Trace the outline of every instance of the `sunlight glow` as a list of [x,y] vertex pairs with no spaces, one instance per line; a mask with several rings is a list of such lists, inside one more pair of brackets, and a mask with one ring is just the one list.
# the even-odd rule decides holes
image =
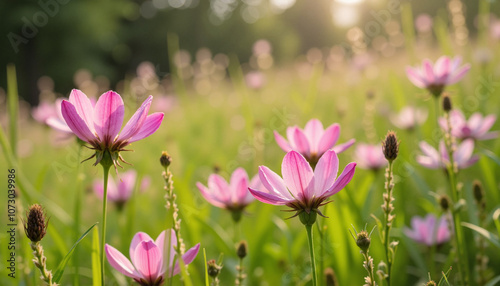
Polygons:
[[351,5],[357,4],[363,2],[363,0],[335,0],[335,2],[345,4],[353,4]]
[[[349,27],[355,25],[359,19],[359,14],[355,6],[347,6],[341,5],[343,6],[334,5],[332,8],[332,18],[335,25],[342,27]],[[345,1],[347,0],[342,0]]]

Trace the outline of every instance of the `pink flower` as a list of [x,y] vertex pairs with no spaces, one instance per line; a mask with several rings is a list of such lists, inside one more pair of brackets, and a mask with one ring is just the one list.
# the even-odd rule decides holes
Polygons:
[[354,174],[356,163],[349,163],[345,168],[341,175],[337,178],[339,163],[337,155],[334,150],[328,150],[319,160],[317,165],[314,171],[304,157],[299,153],[295,151],[291,151],[285,155],[282,164],[282,178],[265,166],[259,166],[259,176],[265,190],[261,191],[249,188],[252,195],[260,201],[264,203],[276,205],[285,205],[291,208],[297,212],[295,216],[304,213],[316,213],[321,214],[318,208],[323,205],[329,203],[324,201],[344,188],[351,180]]
[[335,146],[336,143],[340,135],[340,125],[335,123],[331,125],[325,130],[321,122],[316,119],[311,119],[306,125],[303,130],[297,126],[287,127],[287,137],[288,141],[283,138],[280,134],[275,131],[274,132],[275,139],[277,143],[285,152],[296,151],[300,153],[314,166],[320,157],[327,151],[331,149],[338,153],[343,152],[355,143],[355,139],[352,139],[345,143]]
[[418,216],[414,216],[411,221],[412,229],[405,227],[403,232],[410,238],[419,243],[425,244],[428,246],[439,245],[444,243],[450,240],[451,236],[451,232],[447,221],[445,216],[441,216],[438,222],[436,216],[432,214],[428,214],[424,219]]
[[361,143],[356,145],[355,152],[355,160],[359,167],[365,169],[377,170],[387,165],[388,161],[385,158],[382,148],[381,144],[374,145]]
[[[130,170],[120,175],[118,183],[117,184],[113,178],[109,177],[108,182],[108,187],[107,196],[108,200],[113,202],[117,204],[118,208],[122,208],[125,202],[129,200],[135,188],[136,184],[137,172],[134,170]],[[103,186],[103,180],[94,180],[94,190],[97,196],[102,199],[104,191]],[[149,178],[144,178],[141,182],[140,187],[141,191],[145,190],[149,184]]]
[[[107,244],[105,246],[106,257],[111,266],[123,274],[132,278],[141,285],[146,286],[160,285],[165,281],[165,277],[170,277],[174,276],[180,272],[180,268],[177,262],[172,270],[172,266],[176,252],[174,247],[177,245],[177,240],[173,230],[168,230],[162,232],[155,241],[147,234],[143,232],[138,232],[132,240],[130,247],[130,255],[131,261],[115,248]],[[191,263],[198,253],[200,244],[197,244],[186,252],[182,257],[183,260],[186,265]],[[164,246],[168,241],[165,236],[169,232],[171,236],[170,241],[171,241],[168,260],[164,255]],[[167,270],[167,264],[169,267]]]
[[[447,153],[444,141],[441,141],[439,147],[439,152],[434,148],[425,142],[420,142],[420,147],[424,155],[419,155],[416,159],[418,163],[425,167],[432,169],[436,169],[445,168],[450,163],[448,153]],[[474,141],[471,139],[467,139],[460,143],[453,154],[453,158],[455,163],[459,169],[463,169],[468,167],[476,163],[479,158],[477,155],[473,155],[474,147]]]
[[442,92],[445,86],[453,84],[462,79],[470,69],[469,63],[461,67],[460,68],[461,61],[461,57],[455,57],[452,61],[448,56],[443,56],[438,59],[434,65],[430,60],[424,60],[421,67],[406,67],[406,73],[408,78],[412,83],[418,87],[427,89],[435,96],[439,96]]
[[254,71],[247,73],[245,76],[245,80],[246,84],[249,88],[257,90],[257,89],[261,89],[265,84],[266,83],[266,79],[263,73],[259,71]]
[[45,101],[43,101],[36,107],[32,108],[31,114],[34,119],[39,122],[45,124],[48,118],[52,117],[57,115],[56,106],[54,106],[54,104],[49,103]]
[[113,91],[109,91],[101,95],[94,108],[87,96],[79,90],[73,89],[69,97],[69,101],[63,100],[62,105],[62,114],[64,119],[71,130],[82,140],[90,144],[96,153],[89,158],[96,157],[95,166],[106,156],[106,160],[112,160],[112,164],[120,166],[118,159],[125,163],[119,152],[124,151],[124,147],[131,143],[147,137],[155,132],[159,127],[164,117],[164,113],[154,113],[148,116],[148,112],[152,101],[152,96],[149,96],[143,103],[120,132],[124,117],[124,104],[120,95]]
[[[469,120],[466,119],[463,113],[459,110],[454,109],[450,113],[450,122],[452,129],[452,135],[457,138],[464,139],[471,138],[477,140],[486,140],[495,138],[499,135],[497,131],[492,132],[488,132],[491,127],[492,127],[496,120],[496,115],[492,114],[484,117],[479,113],[475,113],[470,116]],[[446,131],[448,130],[448,126],[445,117],[440,117],[439,122],[440,126]]]
[[392,124],[401,129],[410,130],[414,128],[414,127],[423,123],[426,121],[428,114],[427,110],[423,109],[418,109],[411,106],[407,106],[402,109],[397,115],[391,115],[390,120]]
[[230,210],[241,210],[253,201],[254,197],[248,192],[248,188],[261,189],[260,179],[255,175],[250,182],[247,173],[243,168],[237,168],[232,174],[229,184],[224,178],[217,174],[211,174],[208,179],[208,188],[199,182],[196,184],[201,193],[206,200],[213,205],[220,208],[224,208]]

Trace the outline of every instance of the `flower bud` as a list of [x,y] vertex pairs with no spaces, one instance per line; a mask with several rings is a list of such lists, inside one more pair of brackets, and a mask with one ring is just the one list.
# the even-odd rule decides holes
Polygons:
[[475,180],[473,183],[473,192],[475,200],[479,203],[482,202],[484,195],[484,193],[481,182],[479,180]]
[[325,279],[326,283],[327,286],[337,286],[339,285],[334,271],[333,269],[329,267],[324,270]]
[[449,96],[449,95],[445,94],[443,97],[443,102],[442,100],[443,107],[443,109],[447,114],[450,110],[451,112],[452,106],[451,100]]
[[212,259],[207,262],[207,271],[209,276],[213,278],[216,278],[219,274],[222,268],[222,265],[218,265],[216,261]]
[[27,217],[26,221],[24,221],[24,228],[26,236],[33,242],[37,242],[43,239],[45,235],[48,224],[48,220],[45,213],[44,209],[38,204],[33,204],[26,213]]
[[247,247],[248,249],[247,242],[245,241],[241,241],[238,246],[237,249],[237,256],[241,259],[243,259],[247,254]]
[[390,130],[387,134],[385,139],[382,144],[382,147],[385,158],[390,162],[396,159],[398,154],[399,149],[399,145],[395,132],[391,131]]
[[367,231],[363,230],[357,234],[356,241],[357,246],[361,249],[363,253],[366,253],[368,250],[370,246],[371,240]]
[[426,286],[437,286],[437,284],[432,280],[428,282],[427,281]]
[[439,203],[443,211],[447,211],[449,208],[450,204],[450,200],[448,196],[446,195],[441,195],[439,199]]
[[172,161],[172,159],[170,155],[165,151],[163,151],[161,157],[160,156],[160,161],[161,165],[165,168],[169,167]]

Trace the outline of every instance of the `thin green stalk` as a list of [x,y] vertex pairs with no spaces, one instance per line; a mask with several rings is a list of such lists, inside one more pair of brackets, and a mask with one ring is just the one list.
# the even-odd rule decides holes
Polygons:
[[102,236],[101,243],[101,254],[100,252],[101,258],[101,280],[102,286],[106,285],[105,284],[104,270],[105,268],[105,253],[104,246],[105,248],[106,226],[107,204],[107,196],[108,178],[110,166],[107,166],[103,165],[104,177],[104,183],[103,200],[103,204],[102,211],[103,209],[102,218],[102,226],[101,233],[102,231],[101,238]]
[[386,183],[386,187],[387,193],[383,195],[388,197],[384,199],[385,203],[384,208],[385,221],[384,228],[384,242],[383,242],[385,250],[385,254],[387,262],[387,285],[390,286],[391,284],[391,276],[392,260],[393,258],[390,249],[389,240],[390,236],[390,232],[392,224],[392,217],[391,213],[393,208],[392,203],[392,191],[393,187],[392,180],[393,179],[392,174],[393,161],[390,161],[386,170],[386,176],[387,180]]
[[[73,241],[77,241],[79,238],[78,233],[79,235],[79,230],[81,219],[81,195],[80,172],[80,168],[81,164],[79,164],[81,156],[81,151],[84,146],[78,145],[77,159],[76,180],[75,180],[77,184],[75,196],[74,209],[75,217],[73,235]],[[75,269],[75,272],[73,281],[73,285],[78,286],[80,281],[79,268],[79,260],[80,262],[79,253],[79,248],[75,248],[73,256],[73,265]]]
[[314,247],[313,240],[312,225],[308,224],[305,225],[308,237],[309,249],[310,253],[312,277],[313,281],[313,286],[316,286],[317,284],[316,266],[315,261]]
[[373,270],[373,259],[368,255],[368,251],[362,253],[365,259],[364,265],[369,275],[371,285],[375,286],[377,285],[376,282]]
[[8,99],[9,121],[10,144],[12,149],[12,153],[15,158],[17,158],[17,133],[18,125],[17,127],[19,104],[18,91],[17,87],[16,70],[14,64],[9,64],[7,67],[8,94]]

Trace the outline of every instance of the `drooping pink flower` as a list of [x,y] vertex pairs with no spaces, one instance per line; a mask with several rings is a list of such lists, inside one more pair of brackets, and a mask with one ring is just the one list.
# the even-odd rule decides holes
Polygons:
[[[132,169],[125,172],[119,176],[118,183],[110,176],[108,179],[108,185],[107,196],[108,200],[114,202],[120,209],[129,200],[136,186],[137,172]],[[103,180],[95,180],[93,185],[95,193],[98,197],[102,199],[104,191],[103,186]],[[145,190],[148,187],[149,181],[147,177],[141,181],[140,186],[141,191]]]
[[152,101],[152,96],[149,96],[143,103],[120,132],[124,117],[124,104],[120,95],[113,91],[109,91],[101,95],[94,108],[88,97],[81,91],[75,89],[70,93],[69,101],[63,100],[61,105],[63,117],[70,129],[82,140],[90,144],[96,153],[89,158],[96,157],[95,165],[99,164],[105,155],[111,161],[114,166],[120,166],[118,159],[125,163],[119,152],[124,151],[124,147],[131,143],[147,137],[155,132],[159,127],[164,117],[164,113],[154,113],[148,116],[148,112]]
[[444,215],[438,221],[435,215],[429,213],[424,219],[418,216],[414,216],[411,221],[411,228],[405,227],[404,232],[408,237],[419,243],[424,244],[428,246],[439,245],[444,243],[450,240],[451,236],[451,232],[446,219]]
[[402,109],[398,114],[394,114],[390,116],[390,120],[392,124],[401,129],[410,130],[423,123],[426,121],[428,114],[427,110],[415,108],[411,106],[407,106]]
[[386,166],[388,162],[386,159],[380,144],[371,145],[371,144],[360,143],[356,145],[354,153],[356,162],[360,168],[366,169],[377,170]]
[[[440,169],[445,168],[450,163],[448,153],[446,149],[444,141],[441,141],[439,145],[439,152],[434,148],[425,142],[421,142],[419,146],[424,154],[422,155],[418,155],[416,159],[418,163],[425,167],[432,169]],[[474,147],[474,141],[471,139],[467,139],[460,143],[453,154],[454,162],[459,169],[463,169],[468,167],[476,163],[479,158],[477,155],[473,155]]]
[[233,219],[239,221],[243,209],[255,199],[248,190],[249,187],[257,190],[261,190],[262,186],[258,177],[259,176],[254,176],[250,182],[246,171],[242,168],[237,168],[232,174],[229,184],[224,178],[217,174],[211,174],[208,179],[208,188],[199,182],[196,184],[202,195],[208,202],[217,207],[227,209],[233,213]]
[[[465,139],[470,138],[477,140],[485,140],[497,138],[499,135],[498,131],[488,132],[495,122],[496,120],[496,115],[492,114],[483,117],[480,113],[473,113],[467,121],[463,113],[460,110],[456,109],[450,112],[450,123],[452,131],[452,135],[457,138],[461,139]],[[439,121],[440,126],[446,131],[448,130],[448,125],[445,118],[441,117]]]
[[295,215],[316,213],[321,214],[318,208],[329,202],[325,202],[328,198],[343,189],[351,180],[355,171],[356,163],[349,163],[344,169],[340,176],[337,177],[339,164],[337,154],[332,150],[328,150],[321,157],[318,162],[314,171],[310,165],[302,155],[295,151],[291,151],[285,155],[282,164],[282,172],[283,178],[265,166],[259,166],[259,177],[265,189],[261,191],[249,188],[250,192],[255,198],[264,203],[276,205],[285,205],[298,212]]
[[340,125],[336,123],[331,125],[325,130],[321,122],[317,119],[311,119],[305,126],[304,130],[297,126],[287,127],[287,137],[288,141],[283,138],[278,132],[274,131],[275,139],[277,143],[285,152],[296,151],[300,153],[314,166],[320,157],[328,150],[333,150],[337,153],[343,152],[355,143],[355,139],[351,139],[345,143],[341,144],[335,146],[340,136]]
[[[132,278],[142,286],[162,285],[166,277],[171,277],[176,275],[181,271],[178,262],[173,266],[174,257],[176,253],[175,248],[177,244],[177,240],[174,231],[170,229],[162,232],[155,241],[147,234],[143,232],[138,232],[132,240],[130,247],[130,260],[115,248],[107,244],[105,246],[106,257],[111,266],[121,273]],[[183,254],[182,259],[186,265],[191,263],[198,253],[200,244],[199,243]],[[164,247],[168,242],[166,235],[170,234],[170,257],[166,258],[164,255]]]
[[460,67],[461,61],[461,57],[456,57],[452,59],[446,56],[441,56],[434,65],[429,59],[424,60],[421,67],[406,67],[406,73],[408,78],[416,87],[428,89],[434,96],[440,96],[445,87],[445,86],[453,84],[462,79],[470,69],[470,65],[468,64]]

